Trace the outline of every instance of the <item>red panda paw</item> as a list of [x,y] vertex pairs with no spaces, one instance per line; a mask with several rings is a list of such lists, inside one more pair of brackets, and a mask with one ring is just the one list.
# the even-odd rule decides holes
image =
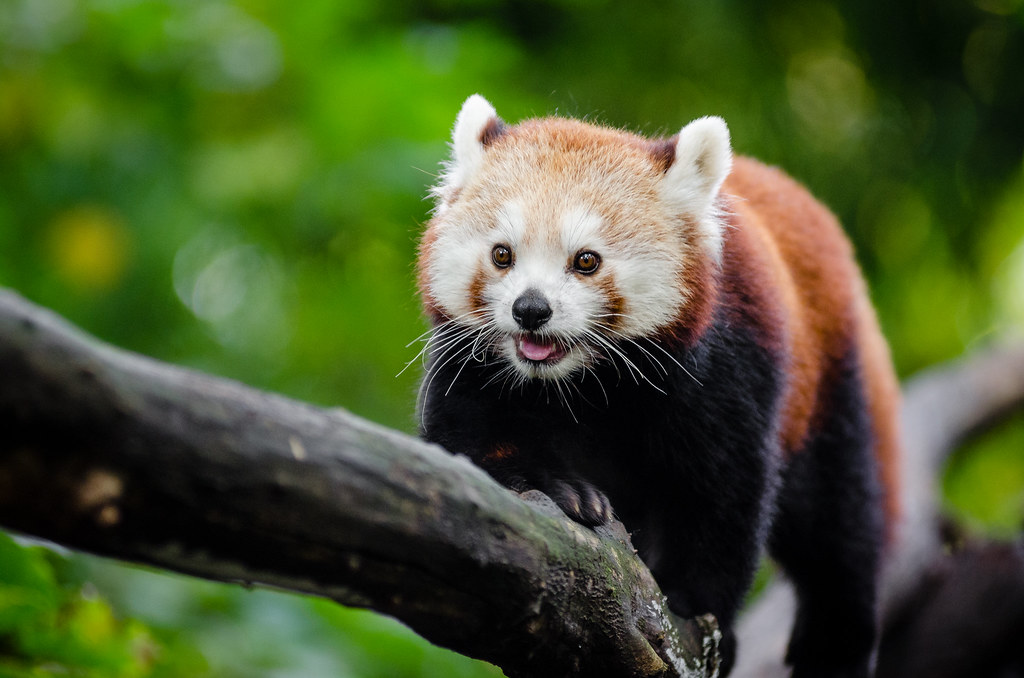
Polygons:
[[568,517],[581,524],[590,527],[602,525],[610,521],[613,516],[612,508],[608,499],[605,495],[588,482],[580,480],[567,481],[563,480],[553,480],[545,491],[556,503]]

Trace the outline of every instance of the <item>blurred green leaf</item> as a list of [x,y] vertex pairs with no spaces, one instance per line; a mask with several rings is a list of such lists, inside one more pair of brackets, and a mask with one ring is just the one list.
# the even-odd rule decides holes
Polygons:
[[969,443],[952,458],[945,476],[944,489],[948,499],[947,506],[955,516],[975,529],[989,532],[1007,538],[1012,538],[1024,531],[1024,416],[1017,416],[976,440]]
[[143,678],[199,676],[205,674],[205,663],[193,648],[176,640],[174,635],[149,629],[138,621],[119,619],[107,602],[99,598],[90,586],[61,580],[63,572],[53,562],[60,559],[41,547],[22,547],[6,534],[0,533],[0,572],[3,578],[0,587],[0,675],[21,676],[71,675],[101,678]]

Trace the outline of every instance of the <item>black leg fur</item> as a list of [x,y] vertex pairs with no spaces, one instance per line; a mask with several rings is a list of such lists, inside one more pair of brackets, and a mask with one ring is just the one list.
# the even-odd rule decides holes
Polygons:
[[869,677],[877,632],[876,591],[883,530],[877,478],[865,402],[855,354],[851,351],[839,366],[826,411],[831,414],[813,436],[806,449],[794,457],[786,470],[770,546],[773,554],[794,581],[800,605],[787,656],[795,678]]

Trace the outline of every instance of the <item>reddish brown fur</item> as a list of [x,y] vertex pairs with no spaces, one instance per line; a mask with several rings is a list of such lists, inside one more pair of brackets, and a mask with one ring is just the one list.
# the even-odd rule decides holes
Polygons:
[[674,136],[670,138],[652,141],[650,144],[650,153],[654,161],[656,167],[662,172],[666,172],[673,163],[675,156],[676,145],[678,137]]
[[790,362],[783,414],[782,435],[784,447],[790,454],[800,449],[821,413],[822,395],[829,387],[830,366],[837,364],[852,344],[857,346],[869,402],[889,525],[899,517],[897,412],[899,393],[885,346],[847,239],[832,214],[799,185],[780,171],[739,156],[722,192],[735,197],[726,204],[732,228],[726,229],[726,259],[732,258],[753,288],[777,290],[773,299],[763,295],[758,303],[779,304]]
[[[629,210],[629,206],[607,200],[608,195],[630,195],[633,205],[640,204],[653,206],[659,204],[655,184],[647,179],[652,169],[658,174],[663,173],[671,160],[672,148],[666,151],[663,144],[654,144],[648,139],[610,128],[596,127],[576,120],[556,118],[527,120],[506,130],[492,140],[489,150],[497,159],[493,166],[505,172],[511,165],[500,158],[518,158],[529,174],[525,178],[534,181],[549,181],[551,177],[564,177],[566,181],[565,192],[555,193],[561,197],[572,195],[578,198],[578,202],[602,208],[610,229],[604,234],[610,243],[626,241],[636,236],[636,217]],[[648,236],[669,239],[663,233]],[[579,173],[584,167],[588,173],[585,177]]]
[[486,303],[484,297],[484,291],[486,280],[484,273],[478,269],[472,279],[469,290],[469,299],[472,310],[476,312],[482,311],[486,308]]
[[507,126],[497,118],[492,118],[488,124],[481,131],[479,140],[484,146],[488,146],[499,137],[507,131]]
[[614,329],[621,325],[622,314],[626,308],[626,301],[621,295],[619,291],[614,277],[608,276],[604,276],[596,281],[597,286],[601,289],[605,301],[604,312],[609,316],[603,320],[602,324],[610,328]]
[[496,443],[490,452],[483,457],[483,461],[491,463],[507,461],[518,454],[518,449],[513,445],[509,443]]
[[421,263],[429,260],[437,239],[437,230],[428,228],[423,235],[419,247],[417,263],[416,281],[419,294],[423,304],[425,314],[432,323],[438,323],[444,320],[445,316],[430,291],[430,283],[428,271]]
[[719,284],[719,277],[710,261],[703,259],[698,262],[691,262],[679,272],[677,283],[681,289],[689,290],[689,295],[679,317],[678,321],[661,332],[662,340],[691,347],[711,324]]
[[882,335],[865,289],[857,298],[856,314],[859,320],[859,330],[863,372],[867,387],[881,476],[890,539],[893,535],[892,529],[902,510],[899,488],[901,484],[899,459],[900,449],[898,418],[897,414],[900,409],[900,390],[892,370],[889,349]]

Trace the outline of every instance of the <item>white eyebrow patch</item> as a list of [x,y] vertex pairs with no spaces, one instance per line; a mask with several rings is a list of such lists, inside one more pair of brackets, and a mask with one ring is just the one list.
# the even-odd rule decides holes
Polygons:
[[581,206],[576,206],[568,209],[562,216],[560,224],[561,243],[566,252],[572,253],[584,247],[596,247],[601,241],[600,235],[605,224],[604,218],[597,214]]
[[502,205],[495,213],[495,227],[505,243],[514,247],[523,242],[526,230],[526,220],[523,206],[518,201],[510,200]]

